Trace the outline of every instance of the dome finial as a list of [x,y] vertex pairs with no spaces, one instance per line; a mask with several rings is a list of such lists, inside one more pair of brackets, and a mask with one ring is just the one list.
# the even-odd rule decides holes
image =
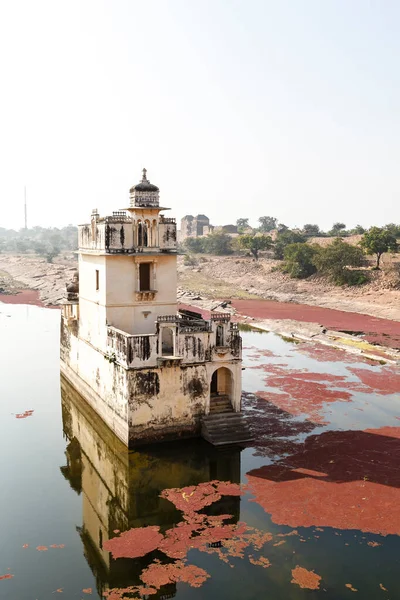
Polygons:
[[143,173],[142,180],[144,182],[148,181],[147,180],[147,169],[145,168],[143,168],[142,173]]

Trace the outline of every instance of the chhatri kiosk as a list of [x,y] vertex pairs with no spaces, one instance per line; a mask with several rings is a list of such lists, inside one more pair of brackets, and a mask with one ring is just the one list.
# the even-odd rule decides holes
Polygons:
[[177,268],[176,221],[161,214],[166,209],[159,205],[159,188],[150,183],[144,168],[142,180],[130,189],[130,205],[103,218],[93,209],[90,223],[79,226],[79,268],[72,283],[67,286],[66,298],[62,308],[61,335],[61,372],[126,446],[202,434],[207,440],[216,445],[241,442],[249,439],[249,433],[241,413],[241,337],[236,323],[232,323],[228,313],[213,313],[207,321],[198,312],[177,309]]

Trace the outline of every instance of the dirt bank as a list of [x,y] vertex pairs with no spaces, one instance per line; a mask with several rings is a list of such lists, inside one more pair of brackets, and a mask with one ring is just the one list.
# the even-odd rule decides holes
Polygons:
[[[44,259],[34,255],[16,255],[0,254],[0,292],[4,293],[1,302],[31,303],[38,304],[38,298],[43,306],[57,305],[62,301],[65,285],[71,281],[73,272],[77,269],[77,263],[56,258],[54,264],[49,264]],[[38,293],[34,302],[34,296],[25,291],[30,290]],[[23,297],[20,292],[25,289]],[[30,301],[25,302],[25,298]]]
[[387,257],[385,270],[371,273],[372,280],[369,284],[357,287],[340,287],[332,285],[324,279],[314,276],[306,280],[294,280],[277,270],[279,262],[263,258],[257,261],[250,258],[232,257],[206,257],[200,256],[197,265],[185,266],[181,256],[178,261],[178,269],[179,283],[183,291],[188,291],[203,298],[231,298],[250,299],[256,297],[284,302],[293,302],[306,305],[317,306],[345,311],[365,314],[386,319],[400,320],[400,290],[396,289],[399,279],[396,270]]

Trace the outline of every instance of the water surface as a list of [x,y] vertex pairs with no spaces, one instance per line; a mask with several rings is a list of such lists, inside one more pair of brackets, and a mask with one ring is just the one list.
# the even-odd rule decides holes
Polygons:
[[[400,585],[397,575],[400,553],[399,396],[396,390],[398,373],[394,367],[369,363],[339,352],[317,350],[314,346],[291,344],[274,335],[244,331],[243,403],[254,434],[254,443],[250,447],[217,450],[201,440],[153,446],[128,453],[64,380],[60,386],[59,361],[59,311],[30,306],[0,305],[0,440],[2,543],[0,549],[0,576],[14,576],[0,579],[0,598],[11,600],[102,597],[111,591],[141,585],[144,571],[154,564],[161,565],[163,574],[178,561],[158,547],[140,557],[115,559],[105,547],[109,541],[134,528],[158,527],[163,540],[167,538],[200,515],[206,515],[211,541],[196,548],[199,532],[193,531],[182,541],[182,559],[207,575],[199,588],[180,581],[160,584],[150,598],[260,599],[351,598],[355,592],[367,600],[400,598]],[[247,486],[236,495],[227,494],[190,517],[185,514],[202,485],[210,481],[226,481]],[[318,590],[301,589],[292,574],[299,567],[319,576]],[[188,487],[193,493],[181,509],[161,494],[163,490]],[[259,542],[265,532],[271,535],[261,546],[243,544],[242,522]],[[231,533],[216,528],[213,516],[230,515],[224,522]],[[365,384],[365,372],[379,381],[378,391]],[[116,591],[111,598],[138,597]]]

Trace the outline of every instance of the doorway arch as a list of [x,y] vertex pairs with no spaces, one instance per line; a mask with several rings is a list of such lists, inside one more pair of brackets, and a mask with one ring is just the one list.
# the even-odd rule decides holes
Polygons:
[[216,411],[218,406],[227,406],[229,400],[229,406],[232,407],[233,385],[233,376],[231,371],[225,367],[220,367],[214,371],[211,379],[210,388],[210,410]]

